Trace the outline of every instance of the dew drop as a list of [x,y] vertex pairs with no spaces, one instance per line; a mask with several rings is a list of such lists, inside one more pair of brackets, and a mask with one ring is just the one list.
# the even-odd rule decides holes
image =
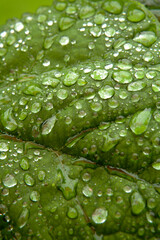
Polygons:
[[104,24],[103,23],[105,20],[105,16],[101,14],[96,14],[94,18],[94,22],[98,25]]
[[146,47],[150,47],[157,39],[157,37],[154,32],[150,31],[143,31],[145,32],[138,33],[133,39],[134,41],[142,44]]
[[37,191],[32,191],[30,195],[30,199],[34,202],[36,202],[40,200],[40,193]]
[[44,78],[43,77],[42,84],[46,86],[50,86],[54,88],[58,85],[60,81],[56,78],[53,78],[48,76]]
[[95,69],[91,75],[91,77],[95,80],[96,80],[100,81],[105,79],[106,77],[107,79],[108,73],[106,70],[102,69],[97,69],[96,71]]
[[63,81],[63,84],[66,86],[71,86],[75,84],[77,82],[79,75],[78,73],[71,71],[68,73],[67,73]]
[[146,52],[143,56],[143,60],[147,62],[150,62],[153,58],[153,54],[150,52]]
[[152,167],[156,170],[160,170],[160,161],[159,161],[152,163]]
[[98,91],[99,96],[103,99],[106,99],[110,98],[114,95],[115,91],[111,86],[107,85],[103,87]]
[[103,223],[107,220],[108,212],[105,208],[98,208],[93,212],[92,217],[92,221],[93,219],[94,223],[98,224],[102,224]]
[[138,22],[142,21],[145,17],[145,14],[142,10],[138,9],[131,9],[128,13],[127,17],[129,21],[134,22]]
[[22,158],[20,162],[20,166],[24,171],[25,169],[25,171],[29,169],[29,163],[27,158],[23,158],[23,160]]
[[38,177],[39,181],[44,181],[46,175],[44,171],[42,170],[38,172]]
[[146,82],[142,81],[135,81],[137,82],[130,83],[128,86],[128,91],[139,91],[146,87]]
[[105,34],[106,36],[110,38],[110,37],[114,37],[115,33],[116,33],[115,29],[110,27],[111,28],[106,29]]
[[68,36],[62,36],[59,41],[59,43],[63,46],[64,46],[68,45],[70,41]]
[[68,29],[73,26],[74,22],[75,24],[75,19],[68,17],[62,17],[59,22],[59,27],[61,31],[67,30]]
[[135,113],[131,119],[130,123],[130,127],[133,133],[136,133],[134,134],[139,135],[143,133],[147,130],[151,117],[152,113],[151,114],[151,109],[149,108],[148,110],[147,108],[142,111],[138,111],[140,112]]
[[3,180],[3,183],[5,187],[11,188],[17,185],[17,181],[13,175],[9,174],[7,174]]
[[87,172],[82,175],[82,179],[85,183],[86,182],[90,181],[91,177],[90,173]]
[[120,0],[109,0],[105,2],[104,3],[102,7],[102,8],[110,13],[115,14],[119,14],[121,13],[123,8],[122,3]]
[[126,71],[117,71],[113,72],[113,79],[119,83],[125,84],[128,83],[132,82],[132,76],[130,72]]
[[8,144],[4,142],[0,142],[0,152],[6,152],[10,149],[9,148]]
[[145,203],[143,199],[143,198],[140,193],[136,192],[134,192],[131,197],[131,207],[133,214],[136,214],[137,215],[141,213],[145,208]]
[[97,102],[92,102],[91,105],[91,109],[96,112],[100,111],[101,109],[102,111],[102,104]]
[[94,8],[88,5],[85,6],[81,8],[79,13],[79,17],[82,19],[88,18],[94,15],[95,13],[95,12]]
[[1,121],[3,125],[6,129],[10,131],[14,131],[16,130],[18,125],[17,124],[17,123],[13,117],[12,110],[12,108],[7,109],[5,112],[4,111],[1,115]]
[[22,22],[17,22],[15,25],[14,29],[18,32],[21,32],[24,28],[24,26]]
[[34,113],[38,113],[41,109],[41,103],[36,102],[32,104],[31,108],[31,112]]
[[93,194],[93,189],[91,188],[87,185],[83,188],[82,192],[85,197],[91,197]]
[[25,185],[32,186],[34,185],[34,181],[33,177],[29,174],[25,174],[24,177],[24,182],[27,184]]
[[152,90],[155,92],[160,92],[160,80],[155,81],[152,85]]
[[23,93],[25,93],[27,95],[35,96],[39,93],[41,93],[41,90],[37,85],[33,84],[31,85],[30,85],[23,89]]
[[19,228],[22,228],[26,225],[29,218],[29,210],[26,208],[24,208],[21,213],[18,219],[18,220],[17,224]]
[[43,123],[42,128],[42,135],[48,135],[52,130],[54,126],[57,119],[56,120],[56,116],[52,116],[52,117],[48,119]]
[[68,96],[68,91],[64,89],[59,89],[56,94],[57,94],[57,97],[62,100],[66,99]]
[[95,26],[94,28],[93,26],[90,30],[91,35],[94,37],[100,37],[101,35],[101,29],[99,27]]
[[74,219],[78,217],[78,214],[76,209],[71,207],[69,207],[67,214],[67,215],[70,219]]

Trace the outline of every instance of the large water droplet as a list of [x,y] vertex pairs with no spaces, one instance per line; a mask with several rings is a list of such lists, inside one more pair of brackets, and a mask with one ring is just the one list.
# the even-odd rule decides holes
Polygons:
[[68,36],[62,36],[59,41],[59,43],[63,46],[65,46],[69,44],[70,40]]
[[110,27],[111,28],[107,28],[105,32],[105,35],[108,37],[114,37],[114,36],[116,32],[116,30],[114,28]]
[[134,9],[136,8],[132,9],[128,12],[128,13],[127,17],[129,21],[134,22],[138,22],[142,21],[145,17],[145,14],[142,10],[138,9]]
[[142,81],[135,81],[137,82],[130,83],[128,86],[128,91],[139,91],[146,87],[146,82]]
[[42,81],[42,84],[46,86],[50,86],[54,88],[58,85],[60,81],[56,78],[50,77],[49,76],[45,77]]
[[156,162],[152,163],[152,167],[156,170],[160,170],[160,161],[159,160]]
[[24,208],[21,213],[18,219],[18,220],[17,224],[19,228],[22,228],[26,225],[29,218],[29,210],[26,208]]
[[38,113],[41,109],[41,103],[36,102],[32,104],[31,108],[31,112],[34,113]]
[[18,125],[17,124],[14,118],[13,119],[12,108],[10,108],[8,109],[4,112],[1,114],[1,121],[3,125],[7,130],[12,131],[16,130]]
[[117,133],[114,137],[113,135],[111,138],[109,134],[105,135],[104,135],[103,139],[104,137],[104,143],[102,147],[102,151],[105,152],[107,152],[114,147],[115,147],[120,139],[119,133],[118,135]]
[[147,108],[142,111],[135,113],[131,119],[130,123],[130,127],[134,134],[139,135],[143,133],[147,130],[151,117],[152,113],[151,114],[151,109],[149,108],[148,110]]
[[90,30],[91,35],[94,37],[100,37],[101,36],[101,32],[103,32],[100,30],[102,29],[96,26],[94,28],[93,26]]
[[120,14],[121,13],[123,8],[122,3],[122,1],[118,0],[109,0],[107,1],[103,4],[102,8],[110,13],[116,14]]
[[120,83],[124,84],[132,82],[132,76],[130,72],[126,71],[115,71],[114,73],[113,71],[113,76],[114,80]]
[[14,28],[17,32],[21,32],[24,28],[24,24],[21,22],[17,22],[14,27]]
[[73,26],[74,22],[75,24],[75,19],[68,17],[62,17],[59,22],[59,27],[61,31],[67,30],[68,29]]
[[145,208],[145,203],[143,199],[143,198],[140,193],[136,192],[134,192],[131,197],[131,208],[133,213],[137,215],[141,213]]
[[35,181],[34,181],[33,177],[29,174],[25,174],[24,177],[24,183],[25,181],[26,185],[31,186],[33,186]]
[[23,93],[25,93],[27,95],[35,96],[39,93],[41,93],[41,91],[40,87],[36,86],[38,85],[33,84],[31,85],[30,85],[23,89]]
[[10,149],[9,148],[8,144],[4,142],[0,142],[0,152],[6,152]]
[[102,69],[96,69],[98,70],[94,70],[92,74],[91,73],[91,77],[95,80],[99,80],[98,81],[104,80],[108,75],[108,72],[106,70]]
[[42,135],[48,135],[52,130],[54,126],[57,119],[56,120],[56,116],[54,116],[50,118],[45,121],[42,126]]
[[45,49],[49,49],[52,45],[54,41],[55,37],[56,36],[51,36],[53,37],[49,37],[44,40],[44,47]]
[[135,36],[133,40],[136,42],[143,44],[145,47],[150,47],[157,39],[157,37],[154,32],[150,31],[146,31],[139,33]]
[[22,158],[20,162],[20,166],[24,171],[25,169],[25,171],[29,169],[29,162],[27,158],[23,158],[23,160]]
[[63,81],[63,84],[67,86],[71,86],[75,84],[78,79],[79,75],[78,73],[71,71],[68,73],[67,73]]
[[160,92],[160,80],[156,80],[158,81],[153,82],[152,86],[152,90],[155,92]]
[[57,94],[57,97],[62,100],[66,99],[68,96],[68,91],[64,89],[59,89],[56,94]]
[[92,217],[92,221],[93,219],[94,223],[98,224],[102,224],[103,223],[107,220],[108,212],[105,208],[98,208],[93,212]]
[[3,182],[4,186],[10,188],[11,188],[17,185],[17,181],[13,175],[9,174],[8,174],[4,177]]
[[94,8],[88,5],[85,6],[80,9],[79,17],[82,19],[88,18],[94,15],[95,13],[95,12]]
[[98,93],[102,99],[106,99],[110,98],[114,95],[115,91],[111,86],[107,85],[103,87],[98,91]]

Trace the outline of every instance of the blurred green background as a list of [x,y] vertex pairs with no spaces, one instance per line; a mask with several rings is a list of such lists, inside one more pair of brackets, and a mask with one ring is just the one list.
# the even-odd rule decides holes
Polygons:
[[36,9],[40,6],[51,5],[53,1],[54,0],[0,0],[0,25],[5,24],[6,20],[10,18],[16,17],[20,18],[22,14],[22,13],[27,12],[32,12],[32,13],[36,11]]

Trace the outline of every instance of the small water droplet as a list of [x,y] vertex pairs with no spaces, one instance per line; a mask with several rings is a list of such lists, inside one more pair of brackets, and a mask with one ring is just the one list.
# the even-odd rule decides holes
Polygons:
[[102,111],[102,104],[97,102],[92,102],[91,105],[90,105],[92,110],[96,112],[100,111],[101,109]]
[[10,149],[9,148],[8,144],[4,142],[0,142],[0,152],[6,152]]
[[17,181],[13,175],[9,174],[8,174],[4,177],[3,182],[4,186],[10,188],[11,188],[17,185]]
[[107,37],[114,37],[116,32],[116,30],[115,29],[110,27],[111,28],[106,29],[105,34]]
[[34,113],[38,113],[41,109],[41,103],[36,102],[32,104],[31,108],[31,112]]
[[160,161],[158,159],[156,162],[152,163],[152,167],[156,170],[160,170]]
[[93,219],[94,223],[98,224],[102,224],[103,223],[107,220],[108,212],[105,208],[98,208],[93,212],[92,217],[92,221]]
[[138,70],[140,71],[136,71],[135,76],[137,79],[143,79],[145,75],[144,72],[145,71]]
[[90,173],[87,172],[82,175],[82,179],[85,183],[86,182],[90,181],[91,177]]
[[91,35],[94,37],[100,37],[101,36],[101,32],[102,32],[100,28],[96,26],[94,28],[93,26],[90,30]]
[[38,177],[39,181],[44,181],[46,175],[44,171],[42,170],[38,172]]
[[150,52],[146,52],[143,56],[144,61],[149,62],[153,59],[153,54]]

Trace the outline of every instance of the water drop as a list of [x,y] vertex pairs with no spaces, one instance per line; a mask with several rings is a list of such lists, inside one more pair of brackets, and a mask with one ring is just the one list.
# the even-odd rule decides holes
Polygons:
[[69,207],[67,214],[67,215],[70,219],[74,219],[78,217],[78,214],[76,209],[71,207]]
[[26,185],[31,186],[33,186],[35,181],[34,181],[33,177],[29,174],[25,174],[24,177],[24,183],[25,181]]
[[18,32],[21,32],[24,28],[24,24],[21,22],[17,22],[15,25],[14,29]]
[[71,71],[70,72],[66,74],[64,78],[63,83],[65,86],[71,86],[75,84],[77,82],[79,75],[78,73]]
[[68,36],[62,36],[59,41],[59,43],[63,46],[65,46],[69,44],[69,40],[70,41]]
[[107,220],[108,212],[105,208],[98,208],[93,212],[92,217],[92,221],[93,219],[94,223],[98,224],[102,224],[103,223]]
[[111,28],[106,29],[105,34],[107,37],[114,37],[114,36],[116,32],[116,30],[115,29],[110,27]]
[[98,91],[99,96],[103,99],[106,99],[110,98],[114,95],[115,91],[111,86],[107,85],[103,87]]
[[6,129],[10,131],[14,131],[16,130],[18,125],[17,124],[14,118],[13,119],[12,108],[7,109],[6,111],[1,114],[1,121],[3,125]]
[[128,91],[139,91],[146,87],[146,82],[142,81],[135,81],[137,82],[130,83],[128,86]]
[[0,142],[0,152],[6,152],[10,149],[9,148],[8,144],[4,142]]
[[18,219],[18,220],[17,224],[19,228],[22,228],[26,225],[29,218],[29,210],[26,208],[24,208],[21,213]]
[[128,14],[127,17],[129,21],[134,22],[138,22],[142,21],[145,17],[145,14],[142,10],[138,9],[134,9],[136,8],[132,9],[129,11],[128,10]]
[[31,112],[34,113],[38,113],[41,109],[41,103],[36,102],[32,104],[31,108]]
[[91,35],[94,37],[100,37],[101,35],[101,29],[99,27],[95,26],[94,28],[93,26],[90,30]]
[[85,183],[86,182],[90,181],[91,177],[90,173],[87,172],[82,175],[82,179]]
[[91,197],[93,194],[93,189],[91,188],[87,185],[83,188],[82,192],[85,197]]
[[42,128],[42,135],[48,135],[52,130],[54,126],[57,119],[56,120],[56,116],[52,116],[52,117],[48,119],[43,123]]
[[9,174],[8,174],[4,177],[3,182],[4,186],[10,188],[11,188],[17,185],[17,181],[13,175]]
[[140,112],[135,113],[131,119],[130,123],[130,127],[133,133],[136,133],[134,134],[139,135],[143,133],[147,130],[151,117],[152,113],[151,114],[151,109],[149,108],[148,110],[147,108],[142,111],[138,111]]
[[134,192],[131,197],[131,207],[133,214],[136,214],[137,215],[141,213],[145,208],[145,203],[143,199],[143,198],[139,192]]
[[115,14],[119,14],[121,13],[123,8],[122,3],[120,0],[109,0],[105,2],[104,3],[102,7],[102,8],[110,13]]
[[94,18],[94,22],[98,25],[104,24],[103,23],[105,20],[105,16],[99,13],[100,14],[96,14]]
[[101,109],[102,111],[102,104],[97,102],[92,102],[91,105],[90,105],[92,110],[96,112],[100,111]]
[[22,158],[24,159],[21,159],[20,163],[20,167],[24,170],[25,170],[25,171],[29,169],[29,165],[30,166],[27,158]]
[[147,62],[150,62],[153,58],[153,54],[150,52],[146,52],[143,56],[143,60]]
[[152,90],[155,92],[160,92],[160,80],[158,80],[153,83],[152,84]]
[[145,32],[138,33],[133,39],[134,41],[142,44],[146,47],[150,47],[157,39],[157,37],[154,32],[150,31],[143,31]]
[[32,191],[30,195],[30,199],[34,202],[36,202],[40,200],[40,193],[37,191]]
[[95,80],[96,80],[100,81],[105,79],[106,77],[107,79],[108,73],[106,70],[102,69],[97,69],[96,71],[95,69],[91,75],[91,77]]
[[73,26],[74,22],[75,24],[75,19],[68,17],[62,17],[59,22],[59,27],[61,31],[67,30],[68,29]]
[[39,181],[44,181],[46,175],[44,171],[42,170],[38,172],[38,177]]
[[156,170],[160,170],[160,161],[159,160],[156,162],[152,163],[152,167]]
[[54,88],[58,85],[60,81],[56,78],[50,77],[48,76],[44,78],[43,77],[42,84],[46,86],[50,86]]
[[25,93],[27,95],[35,96],[39,93],[41,93],[41,91],[40,87],[34,84],[30,85],[23,89],[23,93]]
[[68,96],[68,91],[64,89],[59,89],[56,94],[57,94],[57,97],[62,100],[66,99]]
[[54,36],[50,37],[49,37],[44,40],[44,47],[45,49],[49,49],[52,45],[54,41],[55,37],[56,36],[52,37]]
[[88,5],[85,6],[80,9],[79,17],[82,19],[88,18],[94,15],[95,13],[95,12],[94,8]]
[[119,83],[125,84],[128,83],[132,82],[132,76],[130,72],[126,71],[117,71],[113,72],[113,79]]

